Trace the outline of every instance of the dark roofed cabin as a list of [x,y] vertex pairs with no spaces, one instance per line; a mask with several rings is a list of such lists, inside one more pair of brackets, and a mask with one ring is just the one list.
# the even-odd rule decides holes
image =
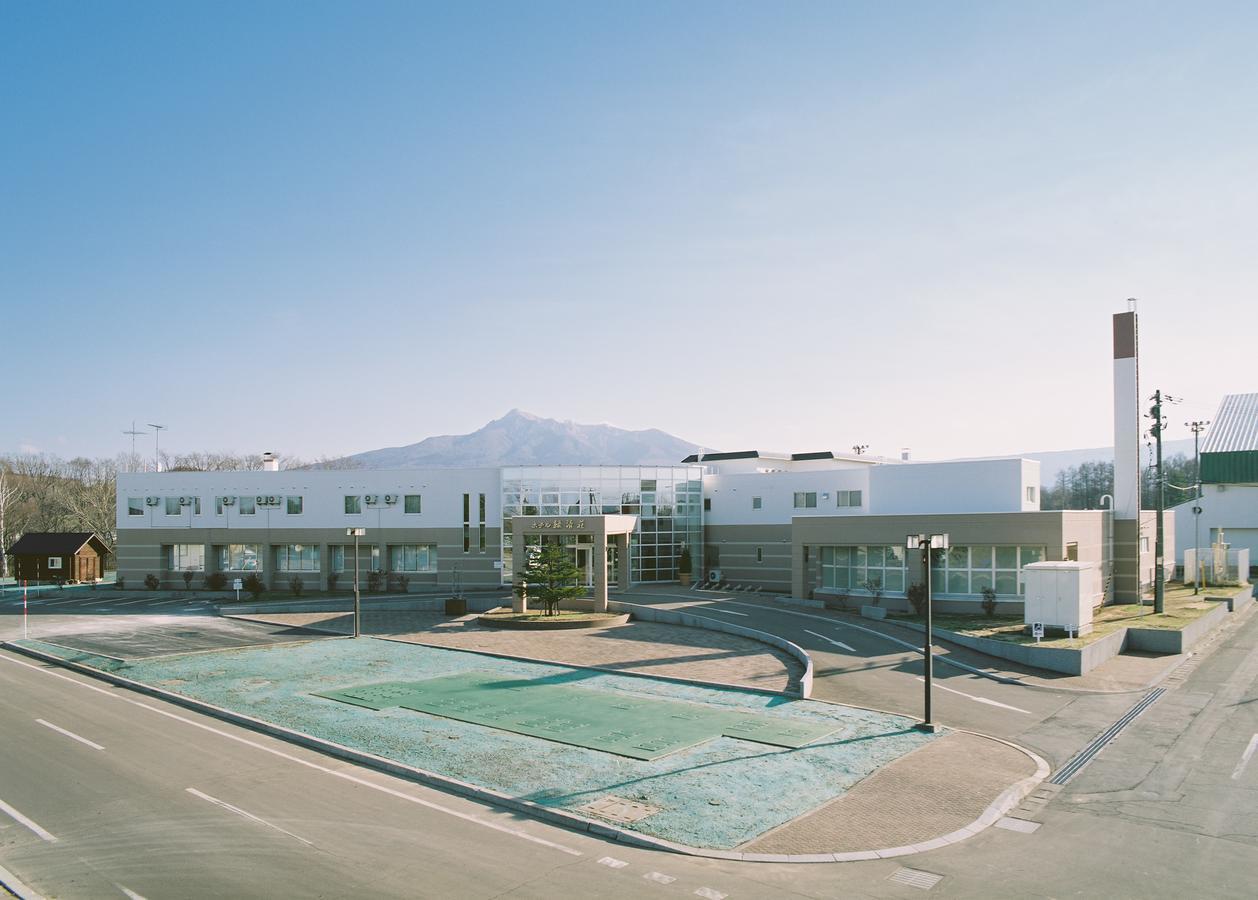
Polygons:
[[12,572],[19,583],[25,581],[33,584],[48,582],[90,582],[102,579],[108,548],[95,533],[46,533],[34,532],[25,534],[6,551],[13,561]]

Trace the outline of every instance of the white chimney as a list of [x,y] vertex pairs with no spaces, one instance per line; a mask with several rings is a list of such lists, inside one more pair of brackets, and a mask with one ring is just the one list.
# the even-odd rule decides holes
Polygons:
[[910,461],[911,455],[911,448],[901,448],[901,461]]
[[262,466],[264,471],[278,471],[279,462],[277,456],[269,451],[262,453]]

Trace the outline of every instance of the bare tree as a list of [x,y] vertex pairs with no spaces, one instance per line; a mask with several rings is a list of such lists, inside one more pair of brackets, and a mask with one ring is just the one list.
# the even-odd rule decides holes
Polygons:
[[8,535],[6,523],[6,513],[10,503],[18,497],[20,492],[20,486],[11,471],[9,461],[0,457],[0,578],[7,576],[7,563]]

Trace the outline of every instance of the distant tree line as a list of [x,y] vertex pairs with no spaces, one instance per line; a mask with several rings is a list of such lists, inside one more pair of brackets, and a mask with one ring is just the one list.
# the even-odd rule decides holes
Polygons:
[[[1097,460],[1083,463],[1059,471],[1052,485],[1041,487],[1041,510],[1100,509],[1103,505],[1100,499],[1107,494],[1112,496],[1114,488],[1114,466],[1112,461]],[[1196,466],[1193,458],[1182,453],[1164,459],[1164,472],[1167,483],[1165,501],[1168,508],[1191,497],[1197,476]],[[1142,509],[1155,509],[1157,501],[1157,474],[1155,466],[1146,466],[1142,473]]]
[[[112,554],[116,543],[116,476],[121,472],[140,472],[153,464],[151,458],[125,453],[116,457],[92,459],[81,457],[66,460],[50,454],[29,454],[0,457],[0,578],[8,575],[7,548],[27,532],[94,532],[104,541]],[[264,463],[261,455],[205,452],[179,454],[161,453],[161,471],[205,471],[260,470]],[[357,465],[346,459],[321,458],[314,461],[280,457],[281,467],[287,469],[316,468],[353,468]]]

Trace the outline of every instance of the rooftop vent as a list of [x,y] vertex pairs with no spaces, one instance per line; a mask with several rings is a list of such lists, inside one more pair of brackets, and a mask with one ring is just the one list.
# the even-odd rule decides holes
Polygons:
[[278,471],[279,462],[277,457],[272,451],[267,451],[262,454],[262,467],[264,471]]
[[901,452],[900,455],[901,461],[909,461],[911,458],[911,448],[901,448]]

